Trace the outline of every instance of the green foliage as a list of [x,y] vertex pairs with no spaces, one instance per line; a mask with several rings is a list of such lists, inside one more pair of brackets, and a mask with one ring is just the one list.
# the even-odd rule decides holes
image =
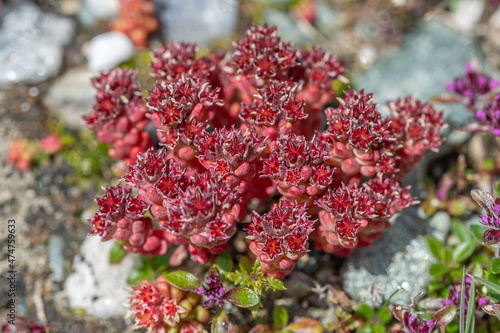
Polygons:
[[[467,333],[471,333],[475,332],[475,301],[475,284],[473,280],[471,283],[470,289],[469,302],[467,316],[465,326],[465,332]],[[465,308],[465,302],[460,304],[460,309]]]
[[465,303],[465,281],[466,277],[465,270],[465,266],[463,269],[462,282],[461,286],[460,303],[461,304],[460,309],[460,333],[463,333],[465,330],[465,317],[464,319],[465,311],[465,306],[463,306]]
[[115,242],[115,243],[111,249],[110,254],[109,261],[111,264],[115,264],[120,262],[127,253],[127,251],[123,248],[123,244],[120,242]]
[[193,274],[183,271],[173,271],[175,272],[166,273],[164,274],[167,282],[172,285],[179,289],[188,291],[192,291],[197,289],[201,287],[201,283]]
[[156,278],[156,274],[154,270],[150,267],[143,267],[145,266],[138,268],[131,271],[131,272],[127,278],[127,283],[132,286],[136,286],[139,285],[140,281],[144,279],[152,281]]
[[114,162],[112,158],[108,156],[108,146],[98,141],[94,132],[87,130],[83,130],[77,134],[73,134],[67,131],[63,124],[56,125],[56,132],[63,143],[63,148],[59,153],[64,163],[72,167],[73,171],[73,176],[66,179],[72,186],[77,184],[81,187],[90,187],[95,188],[95,182],[101,183],[104,179],[108,179],[112,177],[111,167]]
[[284,327],[288,324],[288,313],[286,308],[282,306],[275,306],[273,312],[273,318],[274,326],[276,329],[280,329]]
[[224,281],[228,273],[230,273],[233,267],[233,263],[230,255],[226,253],[222,253],[224,254],[219,255],[215,263],[220,273],[222,282]]
[[284,284],[279,280],[272,277],[265,277],[261,269],[260,263],[257,259],[252,266],[249,260],[246,256],[240,258],[238,265],[238,269],[231,273],[227,274],[227,279],[231,282],[238,286],[248,287],[250,289],[258,296],[259,302],[255,305],[251,307],[252,315],[255,317],[258,311],[262,306],[260,300],[263,296],[263,292],[269,290],[275,291],[280,290],[286,290]]
[[212,333],[228,333],[229,331],[229,320],[226,314],[222,308],[221,307],[215,315],[212,321],[211,330]]
[[494,258],[490,263],[490,267],[491,273],[496,274],[500,273],[500,258]]
[[127,279],[127,283],[132,286],[137,286],[142,279],[145,279],[153,281],[160,274],[167,270],[169,266],[169,259],[171,254],[171,250],[168,253],[164,255],[151,258],[147,257],[142,257],[142,266],[131,271]]
[[323,329],[321,325],[318,321],[308,318],[302,318],[297,320],[289,325],[283,328],[282,332],[305,333],[322,333]]
[[233,304],[239,307],[247,308],[255,306],[260,303],[260,297],[250,289],[245,287],[237,287],[228,291],[224,297],[224,299]]
[[257,259],[252,267],[247,257],[242,257],[239,262],[238,268],[236,271],[232,272],[227,275],[227,279],[237,285],[248,287],[258,294],[262,296],[262,291],[270,290],[274,291],[281,290],[286,290],[286,289],[282,281],[272,277],[265,277],[261,269],[260,263]]
[[365,303],[362,303],[359,307],[358,312],[357,310],[356,315],[362,318],[367,321],[372,319],[373,318],[375,314],[374,310]]
[[482,242],[482,236],[487,229],[486,227],[479,225],[473,225],[469,227],[474,237],[478,242]]
[[[488,279],[484,279],[476,276],[472,276],[473,279],[482,284],[487,288],[489,298],[496,302],[500,302],[500,286],[498,282],[498,278],[490,274]],[[490,281],[493,280],[495,281]]]

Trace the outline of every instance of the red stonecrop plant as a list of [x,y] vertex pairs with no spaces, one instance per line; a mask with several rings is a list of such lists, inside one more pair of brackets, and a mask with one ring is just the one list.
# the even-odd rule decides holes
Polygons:
[[92,85],[97,89],[96,102],[90,114],[84,117],[88,127],[96,132],[100,141],[104,143],[111,144],[109,151],[109,155],[114,158],[122,160],[127,164],[133,163],[137,157],[138,153],[145,151],[152,146],[152,141],[146,130],[146,128],[150,121],[147,117],[148,110],[143,102],[141,94],[135,81],[136,77],[136,71],[129,71],[119,68],[115,68],[107,73],[101,74],[99,77],[92,79]]
[[295,266],[295,261],[306,254],[308,250],[308,239],[309,235],[313,230],[314,221],[310,220],[305,203],[299,203],[291,199],[287,198],[282,200],[271,209],[267,214],[260,216],[255,211],[252,217],[252,220],[247,229],[248,238],[251,239],[250,249],[260,260],[263,268],[267,273],[277,278],[282,278],[290,273]]
[[194,293],[180,290],[166,282],[165,278],[162,274],[154,283],[148,280],[142,280],[137,287],[134,287],[130,299],[129,316],[133,316],[135,319],[134,329],[141,328],[147,328],[147,333],[163,333],[170,332],[173,328],[177,332],[183,332],[202,333],[204,330],[204,326],[210,319],[210,313],[199,304],[202,297]]
[[[372,94],[347,90],[338,107],[323,108],[336,96],[331,84],[336,80],[345,80],[343,64],[321,49],[298,50],[280,40],[275,27],[252,27],[232,54],[196,57],[196,45],[172,42],[153,52],[152,74],[158,81],[144,102],[133,80],[135,73],[116,69],[93,81],[98,90],[97,104],[86,120],[103,141],[114,144],[109,154],[129,162],[129,169],[118,188],[108,188],[104,197],[98,200],[99,210],[92,220],[92,234],[99,234],[106,240],[114,238],[124,241],[126,249],[150,255],[165,253],[168,246],[177,246],[180,252],[203,264],[213,260],[224,251],[243,222],[250,242],[249,248],[258,258],[265,274],[282,279],[293,270],[296,260],[308,252],[310,240],[321,250],[339,255],[349,255],[356,247],[369,246],[390,224],[388,219],[413,203],[413,199],[401,184],[402,179],[427,150],[436,150],[442,141],[437,132],[444,126],[440,115],[428,104],[409,97],[388,103],[391,115],[385,118],[379,113]],[[149,149],[151,142],[144,129],[149,121],[154,125],[160,144],[167,148]],[[248,205],[260,208],[247,215]]]

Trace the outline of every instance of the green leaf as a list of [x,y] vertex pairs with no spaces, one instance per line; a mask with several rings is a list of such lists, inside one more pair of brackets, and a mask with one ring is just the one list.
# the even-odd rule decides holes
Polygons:
[[270,276],[266,278],[269,285],[273,291],[280,290],[286,290],[286,288],[281,280],[277,279],[273,277]]
[[447,325],[453,320],[455,316],[457,311],[456,306],[452,305],[445,307],[437,311],[431,319],[436,323],[435,329],[437,329],[443,327]]
[[153,280],[155,277],[154,271],[150,268],[144,267],[143,267],[136,269],[132,270],[127,278],[127,283],[132,286],[136,286],[139,285],[140,281],[144,279],[149,280]]
[[429,271],[430,275],[437,277],[441,276],[447,273],[450,269],[444,265],[440,263],[436,263],[438,264],[431,264]]
[[476,243],[471,241],[466,241],[468,242],[463,242],[457,245],[455,249],[453,250],[452,257],[454,261],[458,263],[467,259],[472,255],[476,248]]
[[245,307],[243,308],[251,307],[259,303],[260,300],[258,295],[248,288],[244,287],[237,287],[230,290],[225,294],[224,299],[229,302],[239,307]]
[[500,181],[495,183],[495,188],[496,196],[499,197],[500,197]]
[[490,269],[493,274],[497,274],[500,273],[500,258],[495,258],[491,261],[490,265]]
[[427,235],[426,239],[429,249],[435,258],[443,262],[442,257],[442,253],[444,246],[440,241],[433,236],[431,235]]
[[111,249],[110,252],[109,256],[109,260],[110,264],[115,264],[120,262],[127,253],[128,252],[124,249],[122,244],[118,242],[115,242],[115,243]]
[[478,282],[482,284],[492,291],[496,294],[500,295],[500,285],[497,284],[481,278],[474,275],[471,276],[471,277]]
[[248,273],[251,273],[252,267],[248,258],[249,257],[243,256],[240,259],[238,264],[241,271],[244,271]]
[[444,247],[442,251],[442,259],[441,259],[443,263],[449,263],[451,262],[453,257],[451,252],[448,248]]
[[392,319],[393,318],[391,312],[388,308],[384,307],[378,311],[378,318],[381,323],[385,324],[389,323]]
[[472,236],[467,226],[459,220],[454,218],[452,224],[451,229],[453,234],[458,237],[461,242],[465,242],[470,241],[472,240]]
[[274,325],[276,329],[280,329],[284,327],[288,324],[288,314],[287,309],[283,306],[276,306],[273,311],[273,315]]
[[482,237],[484,233],[487,229],[486,227],[479,225],[472,225],[471,224],[470,229],[474,237],[478,242],[482,243]]
[[373,324],[372,329],[373,329],[373,333],[386,333],[387,331],[384,325],[383,325],[379,323],[375,323],[377,324]]
[[280,331],[278,332],[286,332],[290,331],[296,333],[322,333],[323,329],[320,323],[317,321],[313,319],[307,318],[302,318],[298,320],[297,320]]
[[459,323],[460,333],[464,333],[465,331],[465,320],[464,316],[465,310],[465,281],[466,277],[465,272],[465,266],[463,267],[462,280],[461,286],[460,303],[460,308]]
[[192,274],[184,271],[177,271],[169,273],[165,273],[165,278],[167,282],[179,289],[188,291],[192,291],[198,289],[201,285],[200,281]]
[[398,289],[393,292],[385,302],[386,303],[384,303],[382,308],[386,308],[393,296],[395,296],[401,289],[398,288]]
[[367,321],[371,320],[374,316],[374,312],[372,308],[365,303],[361,303],[358,310],[356,313],[356,315],[361,317],[362,318]]
[[212,321],[211,330],[212,333],[228,333],[229,331],[229,320],[226,314],[222,308],[221,308],[215,315]]
[[474,262],[473,262],[471,266],[471,273],[480,277],[483,277],[484,275],[483,268],[481,264]]
[[465,332],[468,333],[472,333],[476,331],[474,330],[475,324],[475,293],[475,285],[474,281],[472,281],[470,287],[470,291],[469,300],[471,300],[468,305],[466,323],[465,328]]
[[233,263],[230,255],[226,253],[222,253],[224,254],[219,255],[216,260],[216,265],[220,272],[221,276],[221,280],[224,281],[228,273],[230,273],[232,269],[233,265]]

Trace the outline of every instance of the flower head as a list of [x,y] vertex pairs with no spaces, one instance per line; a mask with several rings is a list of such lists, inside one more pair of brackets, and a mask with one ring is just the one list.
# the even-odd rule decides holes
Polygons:
[[252,240],[250,248],[255,255],[259,256],[264,271],[269,274],[281,278],[289,274],[295,265],[294,261],[306,254],[308,250],[308,236],[313,230],[314,221],[310,220],[310,216],[307,213],[306,205],[287,198],[274,205],[270,212],[261,216],[254,211],[251,222],[247,228],[248,238]]
[[447,89],[463,97],[466,105],[473,108],[478,98],[489,93],[499,86],[499,81],[494,79],[483,73],[480,65],[475,61],[465,64],[465,74],[456,78],[453,82],[449,82],[445,85]]
[[222,307],[225,303],[224,296],[226,295],[226,291],[222,284],[219,270],[214,266],[212,266],[206,278],[206,283],[201,287],[197,291],[198,294],[204,297],[204,301],[202,304],[203,307],[207,309],[216,306]]

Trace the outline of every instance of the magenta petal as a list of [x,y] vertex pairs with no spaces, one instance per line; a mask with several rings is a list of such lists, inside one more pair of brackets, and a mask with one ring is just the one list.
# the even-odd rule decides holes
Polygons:
[[484,245],[492,245],[500,242],[500,230],[494,229],[489,229],[484,232],[482,239]]

